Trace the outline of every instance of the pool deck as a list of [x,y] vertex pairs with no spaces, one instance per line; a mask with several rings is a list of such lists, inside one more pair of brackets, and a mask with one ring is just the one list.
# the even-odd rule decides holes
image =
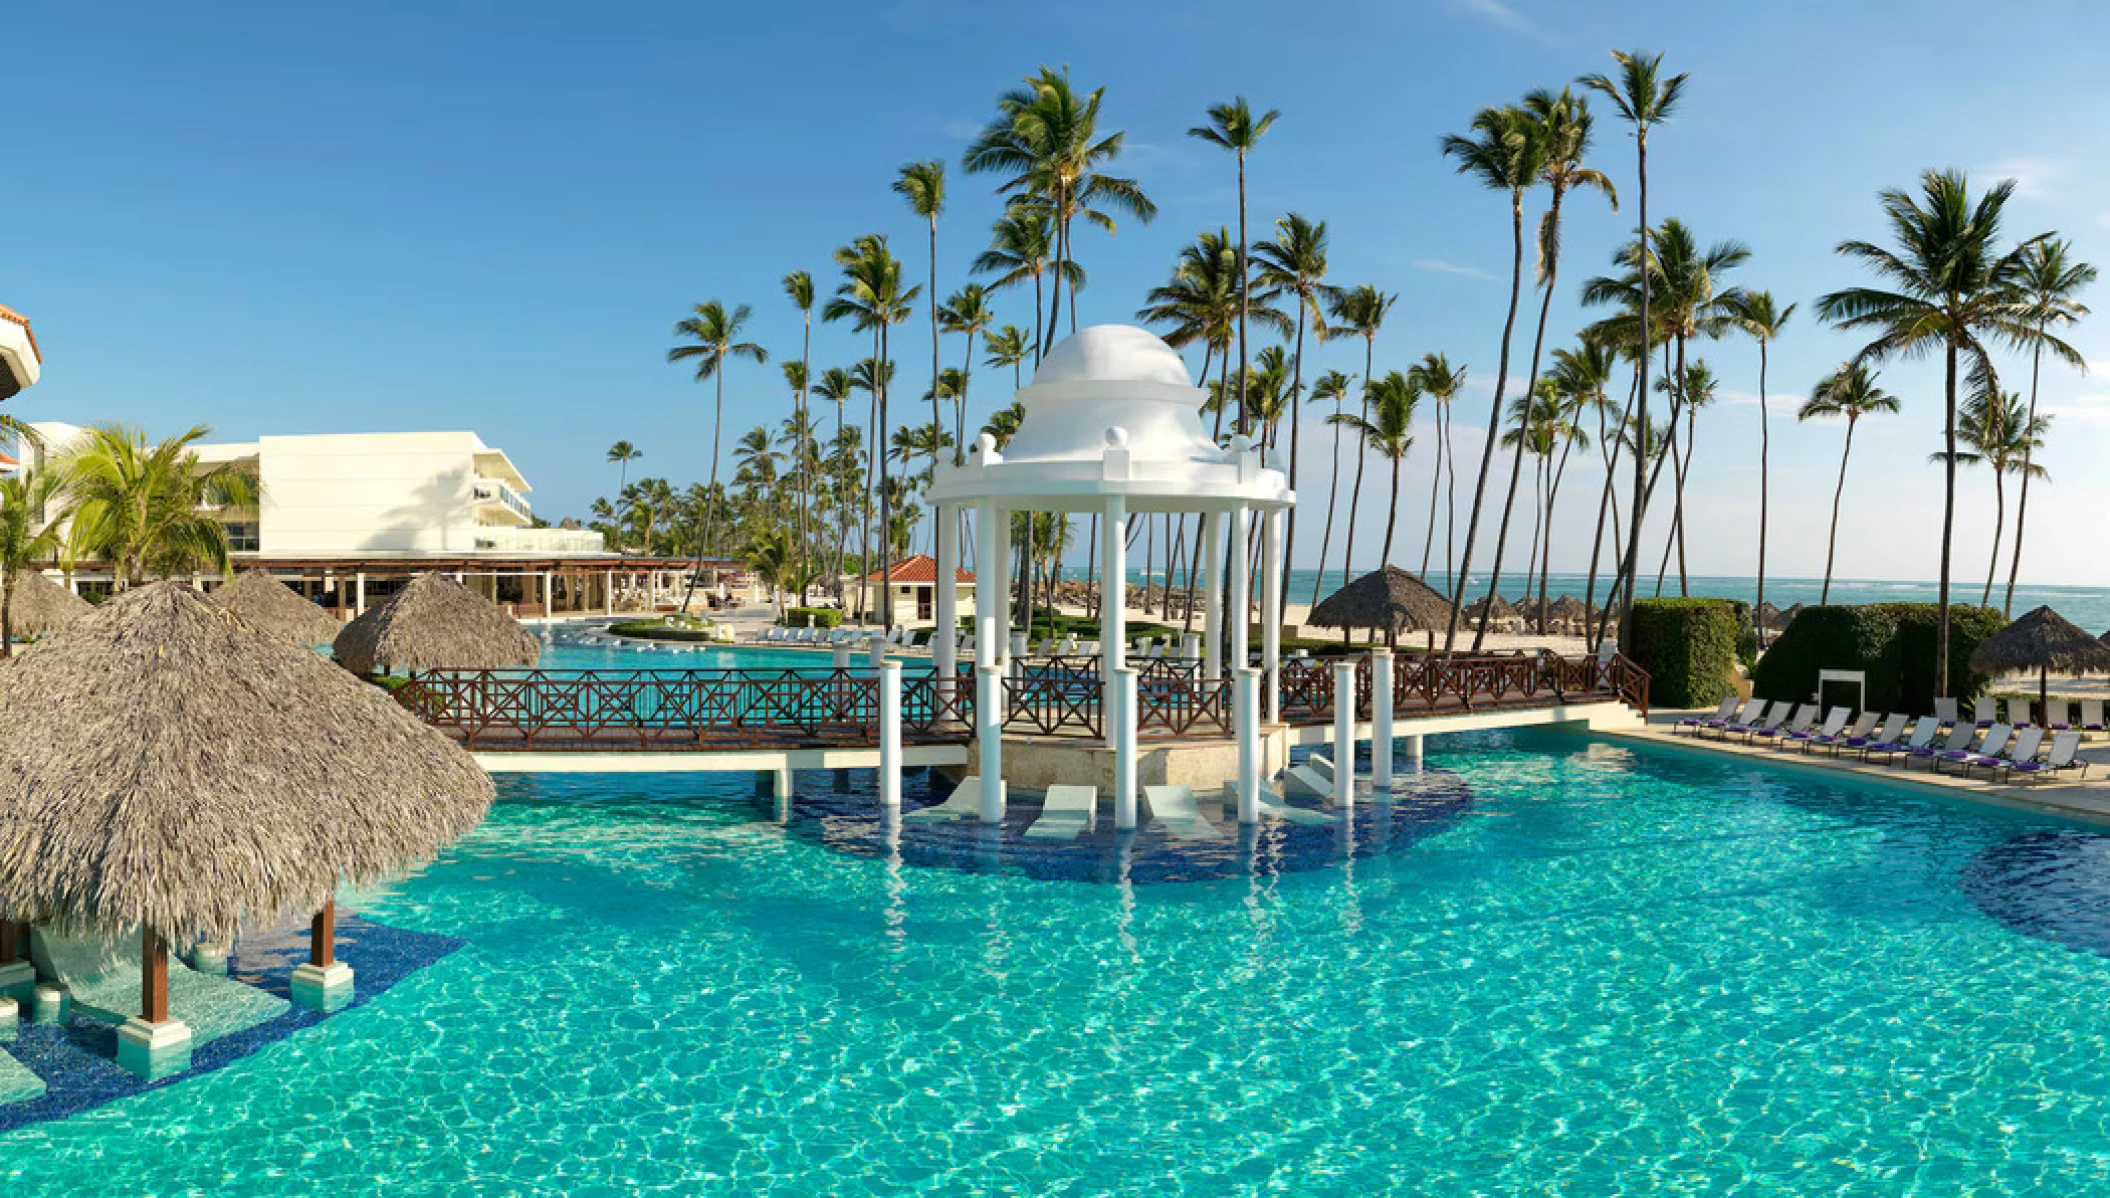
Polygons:
[[1795,752],[1672,733],[1678,719],[1711,711],[1655,711],[1644,724],[1596,729],[1601,733],[1693,753],[1756,759],[1784,768],[1849,775],[1892,785],[1906,786],[1969,801],[2031,811],[2043,811],[2095,823],[2110,824],[2110,741],[2084,741],[2079,757],[2091,763],[2087,779],[2071,778],[2034,784],[1997,784],[1977,776],[1966,778],[1929,769],[1882,765],[1848,757]]

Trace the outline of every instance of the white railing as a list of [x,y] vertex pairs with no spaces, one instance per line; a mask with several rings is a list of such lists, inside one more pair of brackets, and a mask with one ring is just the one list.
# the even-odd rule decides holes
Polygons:
[[532,519],[531,509],[528,503],[502,480],[479,476],[475,481],[473,490],[474,498],[479,502],[498,503],[525,520]]
[[475,529],[476,548],[480,550],[508,552],[559,553],[596,553],[605,551],[601,533],[591,531],[548,528],[521,528],[490,526]]

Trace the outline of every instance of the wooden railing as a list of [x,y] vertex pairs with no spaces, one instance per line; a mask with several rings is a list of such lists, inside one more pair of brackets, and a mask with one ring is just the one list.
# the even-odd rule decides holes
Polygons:
[[1003,680],[1005,700],[1003,728],[1007,734],[1099,738],[1104,737],[1100,686],[1096,675],[1025,674]]
[[1198,679],[1164,682],[1140,680],[1137,690],[1138,739],[1159,740],[1187,737],[1223,738],[1234,732],[1232,682],[1228,679],[1212,680]]
[[[1393,705],[1396,718],[1409,718],[1452,711],[1467,712],[1581,700],[1620,700],[1646,714],[1649,675],[1627,658],[1565,657],[1543,650],[1537,654],[1495,655],[1398,655],[1393,662]],[[1293,658],[1282,661],[1280,701],[1281,719],[1293,724],[1330,722],[1335,710],[1334,658]],[[1357,719],[1370,718],[1372,675],[1369,657],[1356,660],[1354,705]]]

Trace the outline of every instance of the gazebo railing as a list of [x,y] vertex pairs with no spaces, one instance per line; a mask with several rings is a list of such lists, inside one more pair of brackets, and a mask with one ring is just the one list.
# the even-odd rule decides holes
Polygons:
[[1100,688],[1096,676],[1065,677],[1024,674],[1002,681],[1006,699],[1003,728],[1007,734],[1062,736],[1103,737],[1104,729],[1100,703]]
[[1137,719],[1139,740],[1158,740],[1185,737],[1229,738],[1234,732],[1232,680],[1181,679],[1169,682],[1140,681],[1137,690]]

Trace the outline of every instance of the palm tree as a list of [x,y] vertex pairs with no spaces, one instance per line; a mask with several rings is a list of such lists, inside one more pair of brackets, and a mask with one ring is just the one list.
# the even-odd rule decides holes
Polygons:
[[1520,396],[1509,404],[1510,427],[1501,434],[1500,444],[1532,457],[1534,478],[1533,531],[1526,557],[1527,566],[1523,594],[1528,597],[1532,584],[1531,575],[1537,564],[1540,534],[1544,525],[1547,468],[1560,439],[1556,427],[1560,419],[1560,399],[1554,379],[1539,380],[1531,395]]
[[57,464],[71,499],[72,534],[83,551],[102,555],[113,563],[115,582],[120,589],[142,583],[149,571],[165,577],[207,567],[229,575],[230,550],[220,508],[248,509],[257,506],[260,490],[255,477],[228,464],[203,465],[190,445],[210,434],[210,426],[198,425],[181,434],[150,444],[143,430],[121,423],[91,426]]
[[[2074,297],[2097,279],[2097,268],[2071,258],[2071,245],[2062,239],[2039,242],[2024,252],[2021,285],[2026,306],[2023,318],[2035,327],[2039,336],[2032,348],[2031,383],[2027,423],[2035,425],[2043,338],[2053,325],[2071,325],[2089,313],[2087,308]],[[2010,614],[2022,551],[2030,483],[2033,474],[2033,446],[2025,449],[2017,513],[2017,531],[2003,605],[2003,614]]]
[[0,587],[0,658],[12,656],[13,631],[12,606],[20,577],[40,559],[57,555],[63,521],[47,518],[47,509],[59,499],[65,481],[61,470],[41,469],[0,476]]
[[1821,380],[1797,413],[1798,422],[1824,417],[1842,416],[1847,420],[1846,432],[1827,543],[1827,561],[1819,605],[1826,604],[1834,564],[1837,526],[1853,435],[1859,419],[1872,414],[1895,413],[1901,409],[1899,400],[1876,386],[1877,375],[1858,359],[1849,361]]
[[1769,491],[1769,429],[1767,383],[1768,347],[1777,338],[1798,306],[1794,302],[1780,308],[1769,291],[1743,292],[1731,307],[1731,323],[1756,341],[1760,352],[1759,392],[1761,424],[1759,529],[1757,553],[1757,590],[1754,611],[1763,607],[1768,537]]
[[[693,344],[678,345],[666,351],[669,363],[694,359],[696,381],[715,380],[713,443],[708,486],[716,490],[721,452],[724,368],[730,359],[745,357],[759,365],[768,362],[768,352],[759,344],[739,340],[752,309],[743,303],[728,313],[718,299],[695,305],[692,315],[674,325],[674,335],[691,339]],[[702,512],[696,570],[692,572],[682,608],[686,612],[705,550],[712,540],[715,508],[707,503]]]
[[[1616,81],[1601,72],[1583,77],[1578,83],[1607,97],[1620,115],[1633,129],[1637,153],[1639,262],[1650,260],[1647,197],[1647,140],[1650,129],[1672,117],[1688,79],[1686,74],[1660,78],[1661,55],[1616,51],[1612,54],[1621,71]],[[1620,625],[1622,643],[1631,649],[1631,608],[1634,597],[1639,545],[1647,497],[1648,473],[1646,455],[1635,453],[1634,495],[1627,558],[1621,574]],[[1640,353],[1637,368],[1637,427],[1634,439],[1644,449],[1648,444],[1649,353]],[[1640,272],[1638,308],[1639,343],[1647,347],[1651,320],[1651,281],[1646,270]]]
[[[1719,380],[1704,359],[1695,358],[1689,363],[1681,361],[1675,373],[1658,380],[1658,388],[1673,395],[1673,412],[1683,412],[1686,422],[1684,457],[1680,457],[1675,417],[1666,425],[1667,441],[1675,478],[1675,486],[1680,493],[1690,472],[1696,447],[1696,419],[1700,411],[1713,405],[1718,393]],[[1656,593],[1660,597],[1672,551],[1677,551],[1680,567],[1680,596],[1689,596],[1685,551],[1684,513],[1682,501],[1674,499],[1672,526],[1666,540],[1664,556],[1659,571]]]
[[[939,159],[908,163],[901,169],[893,187],[896,193],[904,196],[913,212],[928,221],[929,247],[928,299],[930,311],[932,385],[930,395],[933,424],[942,426],[940,407],[940,341],[941,307],[936,279],[937,219],[942,212],[945,198],[944,165]],[[926,485],[933,482],[937,459],[933,455]]]
[[[970,379],[977,336],[983,336],[996,319],[989,305],[987,289],[979,284],[970,283],[957,290],[946,302],[938,314],[945,333],[962,335],[965,341],[960,368],[957,372],[959,384],[949,390],[956,402],[954,438],[964,448],[964,409],[968,383]],[[956,373],[948,369],[947,376]]]
[[1981,605],[1988,605],[1998,563],[2005,520],[2004,481],[2009,474],[2049,478],[2043,467],[2030,460],[2035,449],[2041,448],[2050,417],[2029,417],[2018,394],[2002,392],[1990,371],[1981,364],[1971,372],[1972,395],[1960,415],[1958,437],[1969,450],[1959,454],[1960,464],[1988,463],[1992,468],[1996,496],[1995,536]]
[[[1366,358],[1364,407],[1369,405],[1368,390],[1373,385],[1374,339],[1398,296],[1366,284],[1332,295],[1330,302],[1331,314],[1336,325],[1335,336],[1361,335],[1366,341]],[[1344,538],[1343,587],[1348,584],[1353,563],[1352,552],[1363,471],[1364,447],[1358,442],[1357,469],[1351,495],[1351,506]]]
[[1007,324],[994,333],[984,332],[983,345],[988,355],[983,361],[986,366],[999,369],[1008,366],[1014,370],[1014,391],[1022,389],[1022,364],[1029,353],[1026,331],[1018,326]]
[[1400,468],[1414,442],[1411,430],[1420,393],[1412,379],[1394,370],[1366,388],[1366,414],[1347,413],[1331,417],[1329,421],[1357,431],[1361,444],[1391,463],[1388,514],[1380,566],[1389,566],[1399,503]]
[[[1593,548],[1585,603],[1592,602],[1598,557],[1608,511],[1614,523],[1615,557],[1618,539],[1616,501],[1612,487],[1619,441],[1617,431],[1628,417],[1609,399],[1608,390],[1617,359],[1611,347],[1586,331],[1577,348],[1555,350],[1550,378],[1567,405],[1567,418],[1580,429],[1583,415],[1595,414],[1597,438],[1606,472],[1593,539]],[[1543,583],[1550,568],[1550,543],[1541,561],[1540,577]],[[1561,472],[1565,470],[1568,448],[1589,443],[1580,436],[1563,449]]]
[[[1105,89],[1078,96],[1065,73],[1044,66],[1020,86],[998,97],[998,114],[964,153],[963,164],[969,173],[1001,173],[1000,192],[1014,197],[1014,203],[1039,211],[1052,220],[1054,235],[1054,278],[1042,352],[1052,347],[1063,282],[1072,259],[1071,224],[1078,214],[1112,234],[1116,225],[1107,210],[1120,209],[1148,224],[1157,211],[1135,180],[1105,175],[1101,169],[1120,154],[1125,136],[1118,132],[1100,138],[1097,127]],[[1071,331],[1075,331],[1075,287],[1070,294]]]
[[979,254],[970,267],[974,273],[995,273],[999,276],[988,286],[996,291],[1031,281],[1034,288],[1035,324],[1030,348],[1036,366],[1040,358],[1043,323],[1042,276],[1054,272],[1074,288],[1083,284],[1086,272],[1074,264],[1057,264],[1055,260],[1053,223],[1045,213],[1014,204],[992,228],[990,248]]
[[619,464],[619,492],[627,483],[627,467],[630,462],[642,459],[643,453],[626,440],[619,440],[609,448],[606,461]]
[[[811,380],[811,329],[815,292],[813,280],[808,272],[799,269],[784,276],[780,286],[802,315],[802,351],[795,387],[795,405],[801,428],[810,431],[811,423],[807,409]],[[804,602],[803,585],[812,573],[807,562],[812,525],[810,520],[812,471],[801,471],[798,477],[799,497],[797,545],[792,567],[801,579],[801,602]],[[800,460],[804,461],[803,448]]]
[[1249,365],[1247,326],[1251,274],[1247,232],[1246,169],[1247,155],[1279,117],[1279,111],[1271,109],[1256,117],[1245,97],[1239,96],[1230,102],[1213,105],[1208,109],[1209,125],[1189,128],[1188,135],[1236,153],[1238,167],[1239,235],[1238,251],[1239,271],[1239,391],[1237,396],[1240,426],[1245,427],[1249,422],[1246,410],[1246,388]]
[[[1472,562],[1488,481],[1501,424],[1508,374],[1511,340],[1520,295],[1523,248],[1523,195],[1537,180],[1547,157],[1543,126],[1523,109],[1511,107],[1482,109],[1471,122],[1472,138],[1448,134],[1440,144],[1444,157],[1455,159],[1457,172],[1475,177],[1485,188],[1508,192],[1512,215],[1513,237],[1512,285],[1500,345],[1496,381],[1485,443],[1446,636],[1446,652],[1453,648]],[[1487,621],[1482,621],[1474,643],[1475,652],[1482,646]],[[1499,579],[1500,560],[1495,561],[1494,578]]]
[[[836,250],[834,256],[845,278],[822,311],[823,321],[850,318],[856,331],[870,331],[874,338],[874,365],[871,371],[874,395],[870,441],[875,450],[870,456],[876,467],[881,506],[881,578],[890,577],[891,516],[888,501],[886,461],[882,451],[889,431],[888,396],[893,364],[888,352],[890,327],[903,322],[912,314],[912,303],[921,293],[920,286],[902,287],[902,263],[892,255],[884,235],[870,234]],[[883,626],[891,631],[892,603],[882,605]],[[869,519],[865,543],[869,546]]]
[[[1276,237],[1253,247],[1257,276],[1269,295],[1293,296],[1296,309],[1293,368],[1288,398],[1291,408],[1289,480],[1293,492],[1299,480],[1301,369],[1304,353],[1304,336],[1307,318],[1322,342],[1328,334],[1323,304],[1330,302],[1336,290],[1324,283],[1328,268],[1327,225],[1292,212],[1276,221]],[[1282,560],[1293,560],[1298,514],[1293,506],[1289,517]],[[1288,574],[1284,571],[1282,602],[1287,603]]]
[[1453,527],[1455,512],[1455,466],[1451,448],[1451,405],[1465,385],[1468,373],[1465,366],[1453,368],[1445,355],[1431,352],[1409,370],[1409,377],[1425,396],[1435,402],[1439,437],[1436,449],[1437,460],[1432,471],[1429,519],[1420,573],[1426,579],[1431,561],[1439,488],[1443,487],[1447,468],[1449,481],[1445,505],[1446,551],[1446,592],[1452,590]]
[[1936,695],[1949,696],[1949,590],[1954,519],[1959,367],[1963,358],[1986,360],[1988,339],[2010,346],[2048,347],[2063,360],[2081,366],[2080,354],[2031,320],[2025,287],[2025,253],[2050,236],[2043,233],[2003,252],[1998,241],[2004,206],[2014,192],[2014,180],[2000,181],[1973,203],[1967,179],[1957,171],[1927,171],[1922,179],[1920,199],[1896,188],[1883,191],[1879,200],[1898,247],[1895,251],[1858,239],[1840,243],[1838,253],[1868,267],[1893,289],[1858,287],[1827,294],[1818,301],[1819,316],[1844,329],[1872,331],[1874,337],[1855,358],[1868,363],[1941,351],[1945,368],[1944,403],[1945,494],[1937,604]]

